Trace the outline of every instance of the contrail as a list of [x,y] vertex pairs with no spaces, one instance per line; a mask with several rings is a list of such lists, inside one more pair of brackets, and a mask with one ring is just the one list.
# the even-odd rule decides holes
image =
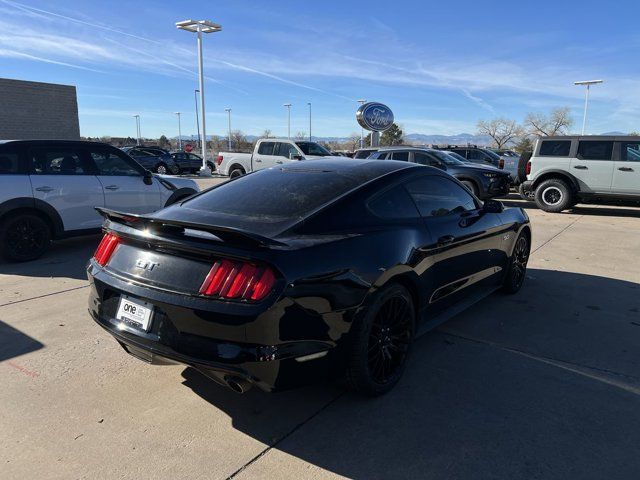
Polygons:
[[0,49],[0,56],[9,57],[21,57],[52,64],[63,66],[90,71],[98,73],[106,73],[106,72],[99,70],[91,68],[59,61],[57,61],[20,52],[9,50],[4,49]]
[[160,44],[163,42],[140,36],[116,29],[103,25],[89,22],[79,19],[67,16],[53,12],[26,5],[8,0],[0,0],[1,2],[27,12],[28,13],[37,13],[59,18],[76,23],[123,35],[145,41]]

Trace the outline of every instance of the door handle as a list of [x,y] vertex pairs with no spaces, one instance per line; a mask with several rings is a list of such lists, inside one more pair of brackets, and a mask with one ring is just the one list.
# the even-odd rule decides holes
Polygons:
[[262,162],[262,160],[260,159],[255,159],[256,162]]
[[447,235],[440,237],[437,242],[439,246],[442,246],[447,245],[451,243],[455,240],[455,237],[452,235]]
[[283,161],[278,161],[280,160],[277,161],[274,163],[281,164],[283,163]]
[[39,187],[35,188],[36,191],[45,192],[50,192],[54,190],[52,187],[46,186],[41,186],[43,187]]
[[119,186],[115,185],[111,185],[103,187],[108,190],[118,190],[119,188]]
[[618,168],[618,170],[626,172],[632,172],[634,171],[633,168],[627,167],[622,167]]
[[572,168],[584,170],[588,169],[588,167],[583,165],[577,165]]

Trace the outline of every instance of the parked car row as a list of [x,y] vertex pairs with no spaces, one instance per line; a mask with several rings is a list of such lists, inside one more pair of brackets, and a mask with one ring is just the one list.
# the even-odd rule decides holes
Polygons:
[[[193,153],[182,151],[170,152],[159,147],[137,146],[128,146],[121,149],[145,168],[153,172],[161,174],[173,174],[196,173],[202,168],[202,157]],[[215,169],[213,162],[207,162],[212,173]]]
[[0,141],[0,248],[5,259],[16,261],[25,261],[40,257],[53,239],[99,231],[104,219],[95,211],[96,207],[125,211],[132,213],[146,213],[155,211],[198,192],[199,188],[193,180],[153,174],[120,149],[98,142],[33,140],[29,141]]

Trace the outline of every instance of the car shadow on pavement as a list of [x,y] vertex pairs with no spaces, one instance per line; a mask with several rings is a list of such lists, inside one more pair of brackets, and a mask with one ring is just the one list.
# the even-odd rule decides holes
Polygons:
[[[570,209],[564,211],[559,214],[595,216],[626,217],[631,217],[640,218],[640,205],[635,204],[627,204],[613,205],[607,204],[600,205],[580,204]],[[510,196],[499,200],[503,203],[505,207],[513,207],[537,209],[536,202],[523,200],[518,197],[513,198],[510,194]]]
[[28,353],[38,350],[44,347],[44,345],[38,341],[18,330],[5,323],[0,320],[0,362]]
[[13,263],[0,260],[0,274],[17,275],[29,277],[62,277],[83,280],[87,280],[86,269],[87,263],[101,239],[100,234],[80,237],[75,237],[54,242],[49,250],[40,258],[29,262]]
[[[307,403],[314,390],[304,389],[269,395],[254,389],[242,397],[217,385],[191,369],[184,370],[185,386],[230,416],[236,429],[271,447],[255,461],[245,465],[237,478],[304,478],[310,474],[308,463],[335,474],[357,479],[394,478],[635,478],[640,470],[640,362],[640,284],[591,275],[545,270],[530,269],[524,289],[516,296],[495,294],[416,341],[404,378],[389,394],[371,400],[335,390],[323,407],[308,414],[307,420],[274,439],[272,422],[289,415],[288,406]],[[256,418],[255,408],[270,412]]]

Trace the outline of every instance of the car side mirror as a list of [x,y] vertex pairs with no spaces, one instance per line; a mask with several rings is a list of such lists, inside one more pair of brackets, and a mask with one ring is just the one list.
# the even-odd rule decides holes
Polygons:
[[152,185],[153,181],[153,179],[152,172],[148,170],[145,170],[143,177],[143,180],[146,185]]
[[289,159],[292,160],[301,160],[303,159],[302,155],[294,153],[290,153],[289,155]]
[[504,207],[503,203],[497,200],[489,199],[485,200],[483,206],[482,211],[488,213],[501,213],[504,211]]

